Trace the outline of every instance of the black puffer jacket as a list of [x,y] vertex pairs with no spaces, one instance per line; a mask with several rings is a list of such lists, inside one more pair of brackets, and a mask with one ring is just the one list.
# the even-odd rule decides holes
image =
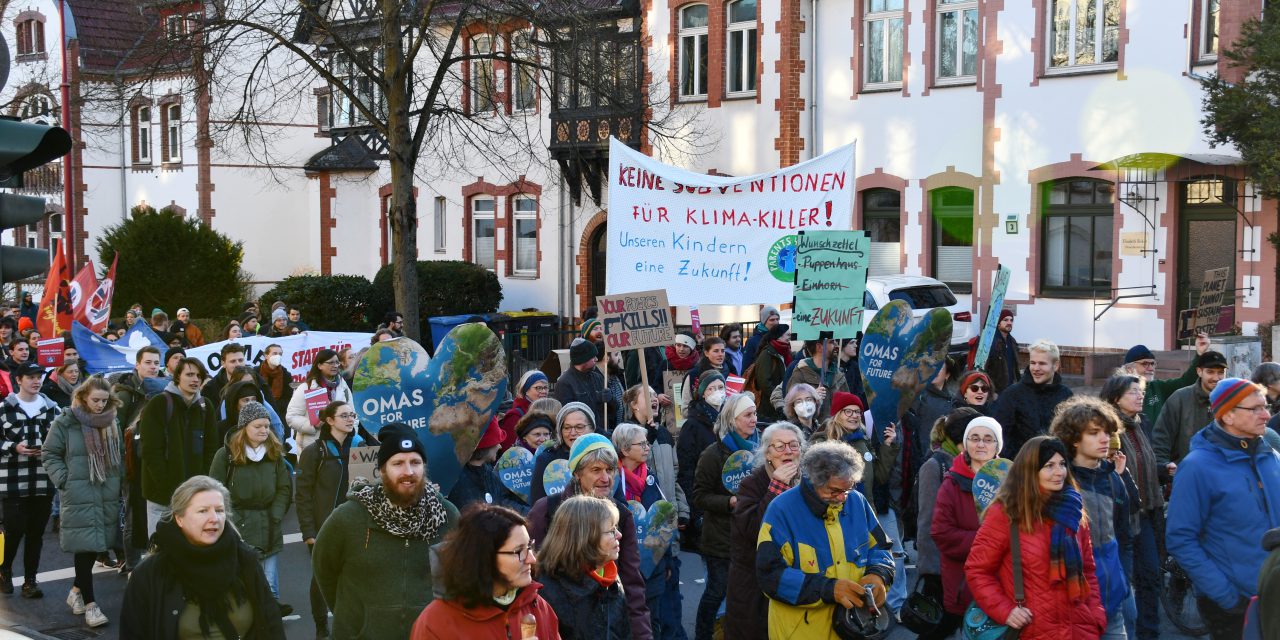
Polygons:
[[349,480],[346,463],[350,448],[368,445],[359,434],[354,433],[341,445],[329,437],[323,437],[305,447],[299,456],[295,494],[298,520],[303,540],[315,538],[324,522],[336,507],[347,500]]
[[1073,395],[1072,390],[1062,384],[1060,374],[1055,373],[1051,381],[1043,384],[1035,384],[1028,369],[1024,369],[1021,380],[1007,388],[998,398],[991,415],[1001,424],[1005,445],[1000,456],[1013,459],[1026,441],[1034,437],[1047,433],[1056,406]]
[[538,578],[543,585],[540,594],[558,616],[560,637],[564,640],[628,640],[632,637],[626,604],[621,585],[617,582],[607,588],[587,576],[584,572],[578,580],[556,575],[543,575]]
[[697,552],[700,544],[703,513],[693,500],[696,469],[700,455],[709,446],[718,441],[714,432],[714,423],[718,412],[699,398],[689,404],[689,418],[684,422],[677,439],[677,481],[688,499],[689,505],[689,524],[681,534],[682,544],[686,550]]

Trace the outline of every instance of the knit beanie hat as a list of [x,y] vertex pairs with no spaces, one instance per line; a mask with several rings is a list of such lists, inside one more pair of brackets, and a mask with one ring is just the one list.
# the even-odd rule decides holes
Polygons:
[[712,382],[717,381],[725,381],[724,376],[719,372],[715,370],[708,370],[702,374],[698,381],[696,393],[696,398],[702,398]]
[[493,446],[501,444],[505,439],[505,432],[499,424],[496,416],[490,420],[490,421],[475,449],[479,450],[486,449]]
[[533,430],[540,427],[545,428],[551,433],[555,433],[555,424],[551,417],[545,414],[535,413],[527,421],[523,420],[517,426],[517,437],[524,438]]
[[588,338],[594,329],[601,326],[601,324],[599,320],[595,318],[591,318],[583,323],[581,331],[581,337]]
[[164,360],[160,363],[163,367],[169,360],[173,355],[178,354],[185,356],[186,354],[185,349],[178,347],[167,349],[164,355]]
[[1006,318],[1013,318],[1014,316],[1012,310],[1008,309],[1002,309],[998,317],[998,322],[1002,321]]
[[243,428],[253,421],[259,419],[270,419],[270,415],[264,405],[254,400],[250,400],[241,407],[236,427],[238,429]]
[[967,390],[969,385],[980,381],[987,385],[989,394],[992,390],[992,383],[988,375],[984,372],[979,370],[975,370],[964,375],[960,380],[958,389],[960,394]]
[[603,449],[614,451],[613,445],[609,439],[599,434],[591,433],[578,438],[571,447],[569,461],[569,468],[571,473],[576,470],[583,457],[592,451]]
[[831,414],[834,416],[848,406],[857,406],[861,411],[865,412],[866,408],[862,400],[857,395],[847,392],[836,392],[833,396],[831,406]]
[[576,338],[571,345],[570,350],[570,360],[572,365],[576,366],[585,364],[597,358],[597,351],[595,345],[591,342],[582,338]]
[[377,466],[380,470],[390,458],[400,453],[415,452],[419,454],[425,462],[428,458],[424,447],[413,429],[404,423],[395,422],[384,425],[376,436],[381,442],[377,457]]
[[[979,416],[971,420],[966,427],[964,431],[963,440],[967,440],[969,435],[975,428],[984,427],[992,431],[996,441],[996,451],[997,455],[1002,450],[1004,445],[1001,425],[995,419],[988,416]],[[957,444],[963,446],[963,442]]]
[[675,337],[676,344],[680,344],[685,346],[691,350],[697,350],[697,345],[696,341],[692,336],[685,333],[678,333]]
[[541,381],[549,383],[548,377],[540,370],[534,369],[527,372],[519,379],[518,388],[520,396],[524,397],[532,386]]
[[761,308],[760,315],[760,325],[766,325],[769,317],[776,315],[780,317],[780,314],[777,308],[773,306],[766,305]]
[[29,317],[23,316],[18,321],[18,331],[23,332],[30,331],[34,329],[34,323]]
[[288,318],[287,313],[283,308],[278,308],[271,313],[271,319],[273,323],[280,320],[287,321]]
[[587,404],[575,401],[565,404],[556,415],[555,423],[556,427],[553,432],[557,440],[561,440],[561,430],[564,422],[567,416],[572,413],[577,412],[583,413],[594,431],[595,425],[594,413]]
[[1126,353],[1123,364],[1127,364],[1143,360],[1150,359],[1155,360],[1154,354],[1144,345],[1139,344],[1132,347]]
[[1222,416],[1234,408],[1245,398],[1259,391],[1258,386],[1248,380],[1237,378],[1226,378],[1217,383],[1213,390],[1209,395],[1210,406],[1214,416],[1215,420],[1220,420]]

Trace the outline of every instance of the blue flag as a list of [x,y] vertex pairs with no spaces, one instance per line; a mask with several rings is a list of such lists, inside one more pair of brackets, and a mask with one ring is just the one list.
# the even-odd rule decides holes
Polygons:
[[78,322],[74,322],[71,329],[72,337],[81,361],[90,374],[128,371],[134,369],[136,352],[146,346],[155,346],[163,352],[167,347],[153,330],[144,322],[136,322],[129,328],[124,337],[113,343],[88,329]]

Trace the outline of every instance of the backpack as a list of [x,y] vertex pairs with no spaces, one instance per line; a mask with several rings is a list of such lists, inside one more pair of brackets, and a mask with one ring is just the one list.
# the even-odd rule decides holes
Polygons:
[[[911,494],[906,503],[902,515],[902,540],[916,540],[918,535],[919,497],[920,493],[919,480],[920,475],[918,471],[912,481]],[[935,461],[939,464],[941,473],[945,474],[950,466],[952,458],[945,452],[939,450],[934,452],[920,467]]]

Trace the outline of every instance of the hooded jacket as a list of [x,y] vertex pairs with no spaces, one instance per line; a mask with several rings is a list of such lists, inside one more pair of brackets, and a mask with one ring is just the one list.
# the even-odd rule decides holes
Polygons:
[[1055,373],[1049,382],[1042,384],[1035,383],[1029,369],[1025,369],[1019,382],[1008,387],[999,397],[991,414],[1002,426],[1005,445],[1000,456],[1009,459],[1014,459],[1024,443],[1034,437],[1047,433],[1056,406],[1073,395],[1072,391],[1061,382],[1061,374]]
[[730,535],[730,564],[728,581],[735,587],[727,591],[725,614],[723,621],[724,637],[736,640],[767,640],[768,622],[768,599],[758,586],[756,575],[756,546],[762,521],[770,503],[791,487],[773,479],[770,475],[768,465],[762,464],[740,483],[737,502],[733,512]]
[[181,483],[194,476],[206,474],[220,445],[212,404],[198,394],[189,403],[175,385],[171,382],[163,392],[148,401],[139,420],[141,440],[142,480],[142,495],[148,502],[164,505],[169,504],[174,491]]
[[[60,548],[66,553],[103,552],[115,548],[119,540],[119,506],[124,469],[122,460],[112,468],[105,469],[107,478],[99,484],[90,480],[90,463],[82,425],[68,410],[56,418],[45,442],[41,459],[52,483],[61,493],[61,517],[59,529]],[[108,429],[120,430],[118,424],[112,424]]]
[[965,564],[981,524],[972,493],[972,481],[975,474],[962,455],[956,455],[942,481],[937,494],[930,531],[931,538],[938,551],[943,589],[943,606],[948,613],[962,615],[974,598],[965,578]]
[[1178,390],[1168,397],[1157,419],[1151,434],[1151,441],[1158,467],[1162,470],[1169,462],[1180,463],[1190,450],[1193,437],[1214,419],[1210,410],[1209,395],[1201,384],[1197,383]]
[[1110,618],[1114,617],[1129,594],[1130,585],[1124,570],[1123,556],[1132,556],[1131,538],[1129,534],[1129,499],[1124,482],[1114,470],[1114,465],[1104,459],[1097,468],[1089,468],[1072,465],[1072,475],[1079,485],[1086,511],[1089,515],[1091,540],[1101,601]]
[[454,600],[436,599],[424,609],[415,622],[410,636],[410,640],[454,640],[460,638],[471,640],[508,640],[522,637],[521,621],[527,615],[533,615],[537,623],[535,636],[552,639],[559,637],[559,622],[555,611],[538,593],[544,586],[535,581],[518,592],[514,601],[504,609],[492,604],[466,609],[461,603]]
[[243,465],[231,461],[227,447],[217,450],[207,475],[225,484],[231,496],[231,516],[244,542],[255,549],[265,558],[283,551],[283,519],[292,501],[292,477],[282,455],[273,461],[265,455],[260,461],[247,460]]
[[20,443],[32,448],[42,447],[54,421],[62,411],[46,396],[38,393],[35,401],[42,408],[34,415],[28,415],[20,404],[16,393],[10,393],[0,407],[0,471],[0,494],[7,498],[53,495],[53,488],[39,456],[25,456],[18,453],[16,446]]
[[1242,439],[1228,434],[1214,421],[1191,438],[1191,450],[1180,464],[1174,479],[1166,526],[1166,545],[1169,552],[1189,575],[1197,591],[1225,609],[1235,608],[1241,598],[1257,594],[1258,573],[1267,556],[1259,543],[1267,531],[1280,526],[1280,458],[1262,438]]

